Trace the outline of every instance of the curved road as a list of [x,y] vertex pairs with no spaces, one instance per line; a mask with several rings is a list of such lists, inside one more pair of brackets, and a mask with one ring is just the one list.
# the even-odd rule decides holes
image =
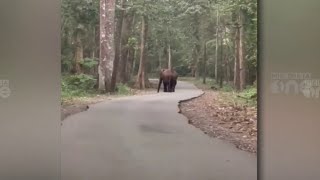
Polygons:
[[62,132],[61,172],[62,180],[257,180],[257,161],[256,156],[237,149],[232,145],[217,139],[210,138],[199,130],[187,123],[187,119],[182,115],[177,113],[179,101],[200,95],[202,92],[193,85],[185,82],[178,82],[176,93],[163,93],[140,96],[126,97],[104,102],[90,106],[89,110],[69,117],[63,121]]

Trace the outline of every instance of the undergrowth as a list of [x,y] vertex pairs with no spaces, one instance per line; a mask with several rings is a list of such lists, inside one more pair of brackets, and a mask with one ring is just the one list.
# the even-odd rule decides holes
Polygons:
[[225,81],[222,88],[220,88],[219,83],[216,82],[215,79],[208,78],[206,81],[206,84],[203,84],[203,82],[201,78],[197,80],[194,78],[187,77],[185,78],[181,78],[179,79],[183,81],[192,82],[196,86],[201,89],[204,90],[214,90],[218,91],[220,96],[226,103],[231,104],[235,106],[242,106],[257,107],[257,89],[255,85],[253,86],[249,86],[244,90],[240,92],[237,92],[230,83],[226,83]]
[[63,75],[61,82],[61,93],[62,103],[76,99],[87,98],[94,97],[98,95],[129,95],[133,93],[132,89],[130,88],[125,84],[121,84],[121,83],[116,85],[116,92],[112,94],[108,93],[109,94],[103,94],[98,91],[95,87],[97,80],[93,76],[84,74],[80,74],[78,75]]

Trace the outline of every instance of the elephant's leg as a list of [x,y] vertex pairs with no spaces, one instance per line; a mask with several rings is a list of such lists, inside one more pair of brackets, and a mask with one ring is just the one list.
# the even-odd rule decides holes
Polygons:
[[168,92],[168,82],[167,81],[163,81],[164,88],[164,92]]
[[168,82],[168,92],[172,92],[172,84],[170,79]]
[[171,81],[172,92],[175,92],[176,81],[174,80]]

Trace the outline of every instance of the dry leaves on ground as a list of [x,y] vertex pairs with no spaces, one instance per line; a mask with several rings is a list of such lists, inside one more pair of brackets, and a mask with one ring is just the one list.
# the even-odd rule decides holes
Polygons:
[[257,109],[254,107],[246,107],[236,106],[229,103],[225,103],[219,94],[219,92],[213,91],[206,91],[205,94],[198,98],[185,102],[181,103],[180,107],[182,112],[189,120],[189,122],[210,136],[221,139],[226,140],[236,145],[240,149],[254,153],[256,153],[257,149]]

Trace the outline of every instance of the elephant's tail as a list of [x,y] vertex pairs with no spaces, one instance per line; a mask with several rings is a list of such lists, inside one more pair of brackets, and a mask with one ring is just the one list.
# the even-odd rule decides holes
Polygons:
[[159,94],[160,86],[161,88],[162,78],[159,79],[159,80],[159,82],[157,91]]

